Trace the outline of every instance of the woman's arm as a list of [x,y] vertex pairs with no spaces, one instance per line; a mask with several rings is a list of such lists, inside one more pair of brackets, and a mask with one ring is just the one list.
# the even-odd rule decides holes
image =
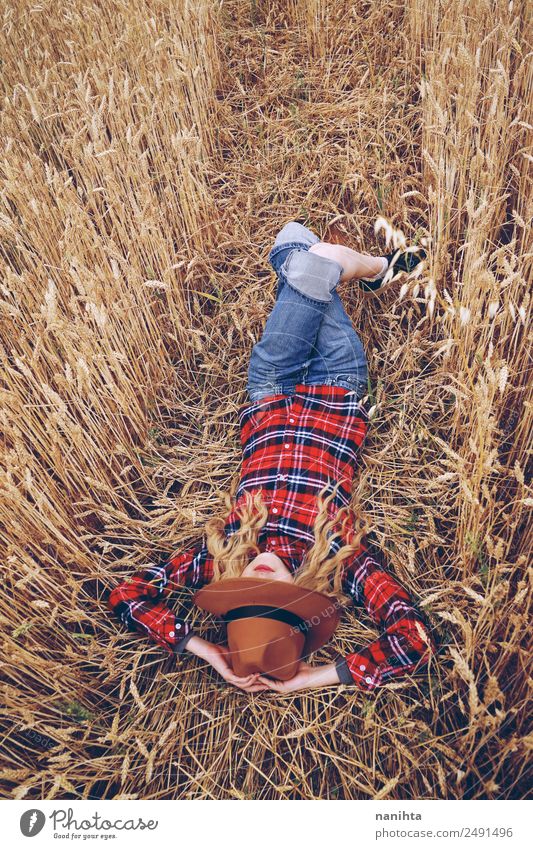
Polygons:
[[370,691],[383,684],[418,670],[428,662],[431,653],[436,652],[436,644],[429,631],[429,626],[424,617],[413,604],[407,592],[384,566],[383,558],[379,550],[367,542],[361,545],[357,554],[345,570],[343,576],[343,588],[355,601],[362,604],[375,623],[384,629],[380,637],[368,645],[339,658],[333,663],[316,666],[301,662],[297,674],[289,681],[274,681],[265,676],[260,675],[257,680],[275,691],[284,693],[342,683],[354,685],[363,690]]
[[248,692],[258,692],[268,688],[256,681],[257,675],[239,677],[234,673],[229,660],[227,647],[209,642],[195,634],[187,620],[177,616],[164,602],[173,588],[188,586],[200,587],[213,578],[213,565],[207,549],[203,547],[188,550],[159,565],[144,570],[119,584],[110,594],[108,602],[110,608],[130,630],[138,632],[148,637],[171,654],[180,654],[187,650],[205,660],[228,682]]
[[171,654],[181,654],[191,641],[194,634],[188,621],[178,616],[164,603],[173,588],[188,586],[200,587],[212,578],[212,560],[205,546],[189,549],[160,564],[143,570],[118,584],[111,592],[108,599],[108,606],[129,629],[147,636]]
[[313,666],[301,660],[297,674],[290,679],[283,681],[269,678],[265,675],[258,675],[257,680],[259,683],[264,685],[269,689],[282,693],[286,693],[313,688],[318,688],[341,684],[335,663],[323,664],[317,666]]
[[437,647],[429,629],[429,625],[421,612],[416,608],[407,592],[385,566],[383,557],[378,549],[365,542],[343,575],[343,587],[357,602],[362,604],[375,623],[383,629],[383,633],[366,647],[356,650],[337,660],[335,664],[341,683],[354,684],[367,692],[383,684],[418,670],[428,663],[431,654],[436,653]]

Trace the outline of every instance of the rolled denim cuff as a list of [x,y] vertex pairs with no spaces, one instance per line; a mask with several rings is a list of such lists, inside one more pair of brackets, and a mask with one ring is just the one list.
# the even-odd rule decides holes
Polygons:
[[287,257],[280,270],[289,285],[305,296],[317,301],[328,302],[332,300],[331,292],[335,289],[339,282],[343,269],[342,265],[338,262],[307,250],[294,249]]
[[353,684],[355,683],[353,678],[348,667],[345,657],[341,656],[335,663],[335,667],[340,679],[341,683],[348,684]]
[[183,653],[188,642],[191,638],[197,634],[192,630],[184,636],[176,645],[174,648],[174,652],[177,654],[181,654]]

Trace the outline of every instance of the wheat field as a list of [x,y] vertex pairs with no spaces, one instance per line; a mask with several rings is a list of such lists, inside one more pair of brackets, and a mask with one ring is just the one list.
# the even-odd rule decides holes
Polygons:
[[[532,407],[530,370],[532,247],[532,29],[526,0],[384,0],[194,0],[5,0],[1,14],[0,216],[1,487],[2,798],[22,799],[524,799],[531,784],[530,624],[531,569],[528,563],[533,497],[528,484]],[[425,268],[374,298],[345,282],[339,290],[368,354],[374,412],[353,494],[372,519],[376,540],[429,619],[440,647],[426,674],[367,693],[343,685],[285,695],[241,692],[188,652],[174,659],[113,619],[106,605],[108,590],[126,575],[196,541],[239,470],[238,408],[245,396],[247,360],[275,299],[275,276],[266,258],[276,232],[289,220],[301,220],[322,238],[377,255],[403,241],[429,245]],[[354,609],[312,661],[327,662],[378,635],[365,615]],[[216,640],[216,632],[185,588],[175,596],[202,635]]]

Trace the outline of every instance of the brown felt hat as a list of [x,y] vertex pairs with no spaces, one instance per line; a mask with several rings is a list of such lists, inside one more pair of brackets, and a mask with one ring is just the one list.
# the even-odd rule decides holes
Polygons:
[[328,642],[338,626],[342,609],[335,598],[282,581],[248,577],[223,579],[206,585],[195,593],[193,600],[198,607],[214,614],[227,624],[227,638],[233,672],[244,677],[256,671],[281,680],[291,679],[296,673],[300,660]]

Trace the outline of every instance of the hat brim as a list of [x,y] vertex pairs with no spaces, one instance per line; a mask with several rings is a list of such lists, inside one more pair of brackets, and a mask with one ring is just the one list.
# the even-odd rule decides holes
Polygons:
[[336,598],[286,582],[257,578],[228,578],[209,583],[195,593],[193,600],[198,607],[218,616],[222,616],[235,607],[258,604],[274,606],[291,611],[302,618],[308,625],[303,656],[310,654],[326,643],[333,635],[339,623],[343,610]]

